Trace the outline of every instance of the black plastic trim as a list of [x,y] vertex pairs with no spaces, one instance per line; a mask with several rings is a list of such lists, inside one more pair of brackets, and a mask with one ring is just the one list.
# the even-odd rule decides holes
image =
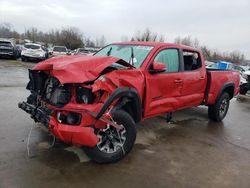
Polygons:
[[120,87],[113,91],[109,98],[106,101],[101,109],[98,113],[96,117],[96,119],[99,119],[105,112],[108,108],[113,102],[115,100],[119,98],[121,98],[125,97],[133,100],[134,104],[135,102],[136,109],[133,110],[136,110],[136,117],[134,117],[135,122],[139,122],[141,118],[142,115],[141,102],[140,98],[137,92],[134,88],[122,87]]
[[233,82],[229,82],[225,84],[221,87],[219,94],[218,92],[217,101],[219,98],[223,93],[226,89],[226,88],[231,87],[233,87],[234,91],[233,89],[233,95],[234,97],[235,84]]

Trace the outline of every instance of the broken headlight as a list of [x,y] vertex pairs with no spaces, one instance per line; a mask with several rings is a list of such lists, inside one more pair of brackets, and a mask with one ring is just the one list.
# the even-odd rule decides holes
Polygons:
[[57,79],[52,77],[52,78],[47,81],[45,89],[44,98],[47,102],[58,107],[62,107],[70,101],[71,95],[71,89],[70,85],[61,85]]
[[80,86],[77,86],[76,91],[76,101],[77,103],[92,104],[94,102],[95,96],[92,92],[92,90],[91,89]]

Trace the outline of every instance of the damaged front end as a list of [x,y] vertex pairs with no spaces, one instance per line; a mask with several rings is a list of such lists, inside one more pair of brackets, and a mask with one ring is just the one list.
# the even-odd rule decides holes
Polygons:
[[[33,70],[29,70],[29,82],[26,89],[30,90],[31,93],[26,102],[19,102],[18,107],[29,113],[34,121],[44,124],[50,131],[54,135],[59,139],[66,143],[90,147],[96,146],[99,140],[95,131],[98,129],[104,129],[107,125],[115,127],[117,129],[121,129],[121,126],[112,121],[111,114],[112,109],[119,99],[116,98],[118,92],[122,92],[123,88],[116,85],[102,75],[92,80],[81,83],[77,80],[77,83],[68,83],[63,81],[63,74],[58,78],[53,70],[60,70],[55,68],[51,69],[43,69],[40,64],[38,64],[39,70],[35,67]],[[134,91],[130,90],[132,94]]]

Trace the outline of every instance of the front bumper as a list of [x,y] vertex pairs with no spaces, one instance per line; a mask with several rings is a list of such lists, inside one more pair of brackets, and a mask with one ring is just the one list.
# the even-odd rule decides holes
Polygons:
[[[83,124],[78,126],[72,125],[68,125],[58,122],[55,116],[55,111],[45,107],[37,107],[33,105],[26,102],[19,102],[18,107],[22,109],[26,112],[30,114],[32,119],[36,122],[40,122],[46,126],[54,136],[66,143],[70,144],[74,144],[83,146],[94,147],[97,143],[99,139],[98,138],[95,134],[94,132],[94,128],[84,125]],[[91,121],[88,121],[89,125],[91,125]]]
[[0,56],[12,56],[10,57],[14,56],[14,52],[13,51],[7,52],[6,51],[4,52],[0,51]]

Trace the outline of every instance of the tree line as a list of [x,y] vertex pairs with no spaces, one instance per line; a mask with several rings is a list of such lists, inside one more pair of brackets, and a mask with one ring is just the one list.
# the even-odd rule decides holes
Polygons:
[[[33,27],[26,29],[24,33],[18,33],[9,23],[0,24],[0,38],[30,39],[33,42],[43,42],[46,46],[53,45],[61,45],[65,46],[70,49],[73,49],[86,46],[89,47],[102,47],[106,45],[106,40],[104,35],[99,38],[93,40],[89,37],[84,36],[82,32],[78,28],[74,27],[66,27],[61,29],[51,30],[47,32],[39,31],[37,28]],[[222,60],[227,61],[238,64],[245,60],[244,54],[238,51],[226,52],[222,52],[216,49],[211,49],[205,45],[201,45],[198,39],[194,38],[190,36],[184,37],[177,37],[174,39],[174,43],[182,44],[190,46],[201,49],[204,55],[206,60],[211,61],[215,61]],[[122,38],[125,41],[152,41],[167,42],[166,37],[150,30],[147,28],[143,31],[139,31],[134,34],[130,39],[126,36]]]
[[81,31],[78,28],[74,27],[65,27],[61,29],[52,29],[47,32],[39,31],[37,28],[33,27],[27,29],[26,28],[24,33],[19,33],[16,31],[14,29],[11,25],[7,23],[2,23],[4,24],[0,24],[0,38],[13,38],[17,39],[17,43],[25,39],[31,40],[33,42],[40,42],[44,43],[45,46],[56,45],[60,45],[65,46],[69,49],[74,49],[86,46],[89,47],[102,47],[106,44],[106,40],[104,36],[102,36],[93,40],[89,37],[85,37]]
[[[204,56],[207,61],[228,61],[233,63],[238,64],[245,60],[245,58],[244,54],[236,50],[231,52],[222,52],[216,49],[211,49],[205,45],[201,45],[198,39],[196,38],[192,38],[191,36],[181,37],[179,36],[174,39],[174,43],[181,44],[189,46],[196,48],[198,48],[202,51]],[[160,35],[154,32],[147,28],[144,32],[139,31],[134,34],[131,38],[130,40],[133,41],[150,41],[167,42],[164,36],[165,35]]]

